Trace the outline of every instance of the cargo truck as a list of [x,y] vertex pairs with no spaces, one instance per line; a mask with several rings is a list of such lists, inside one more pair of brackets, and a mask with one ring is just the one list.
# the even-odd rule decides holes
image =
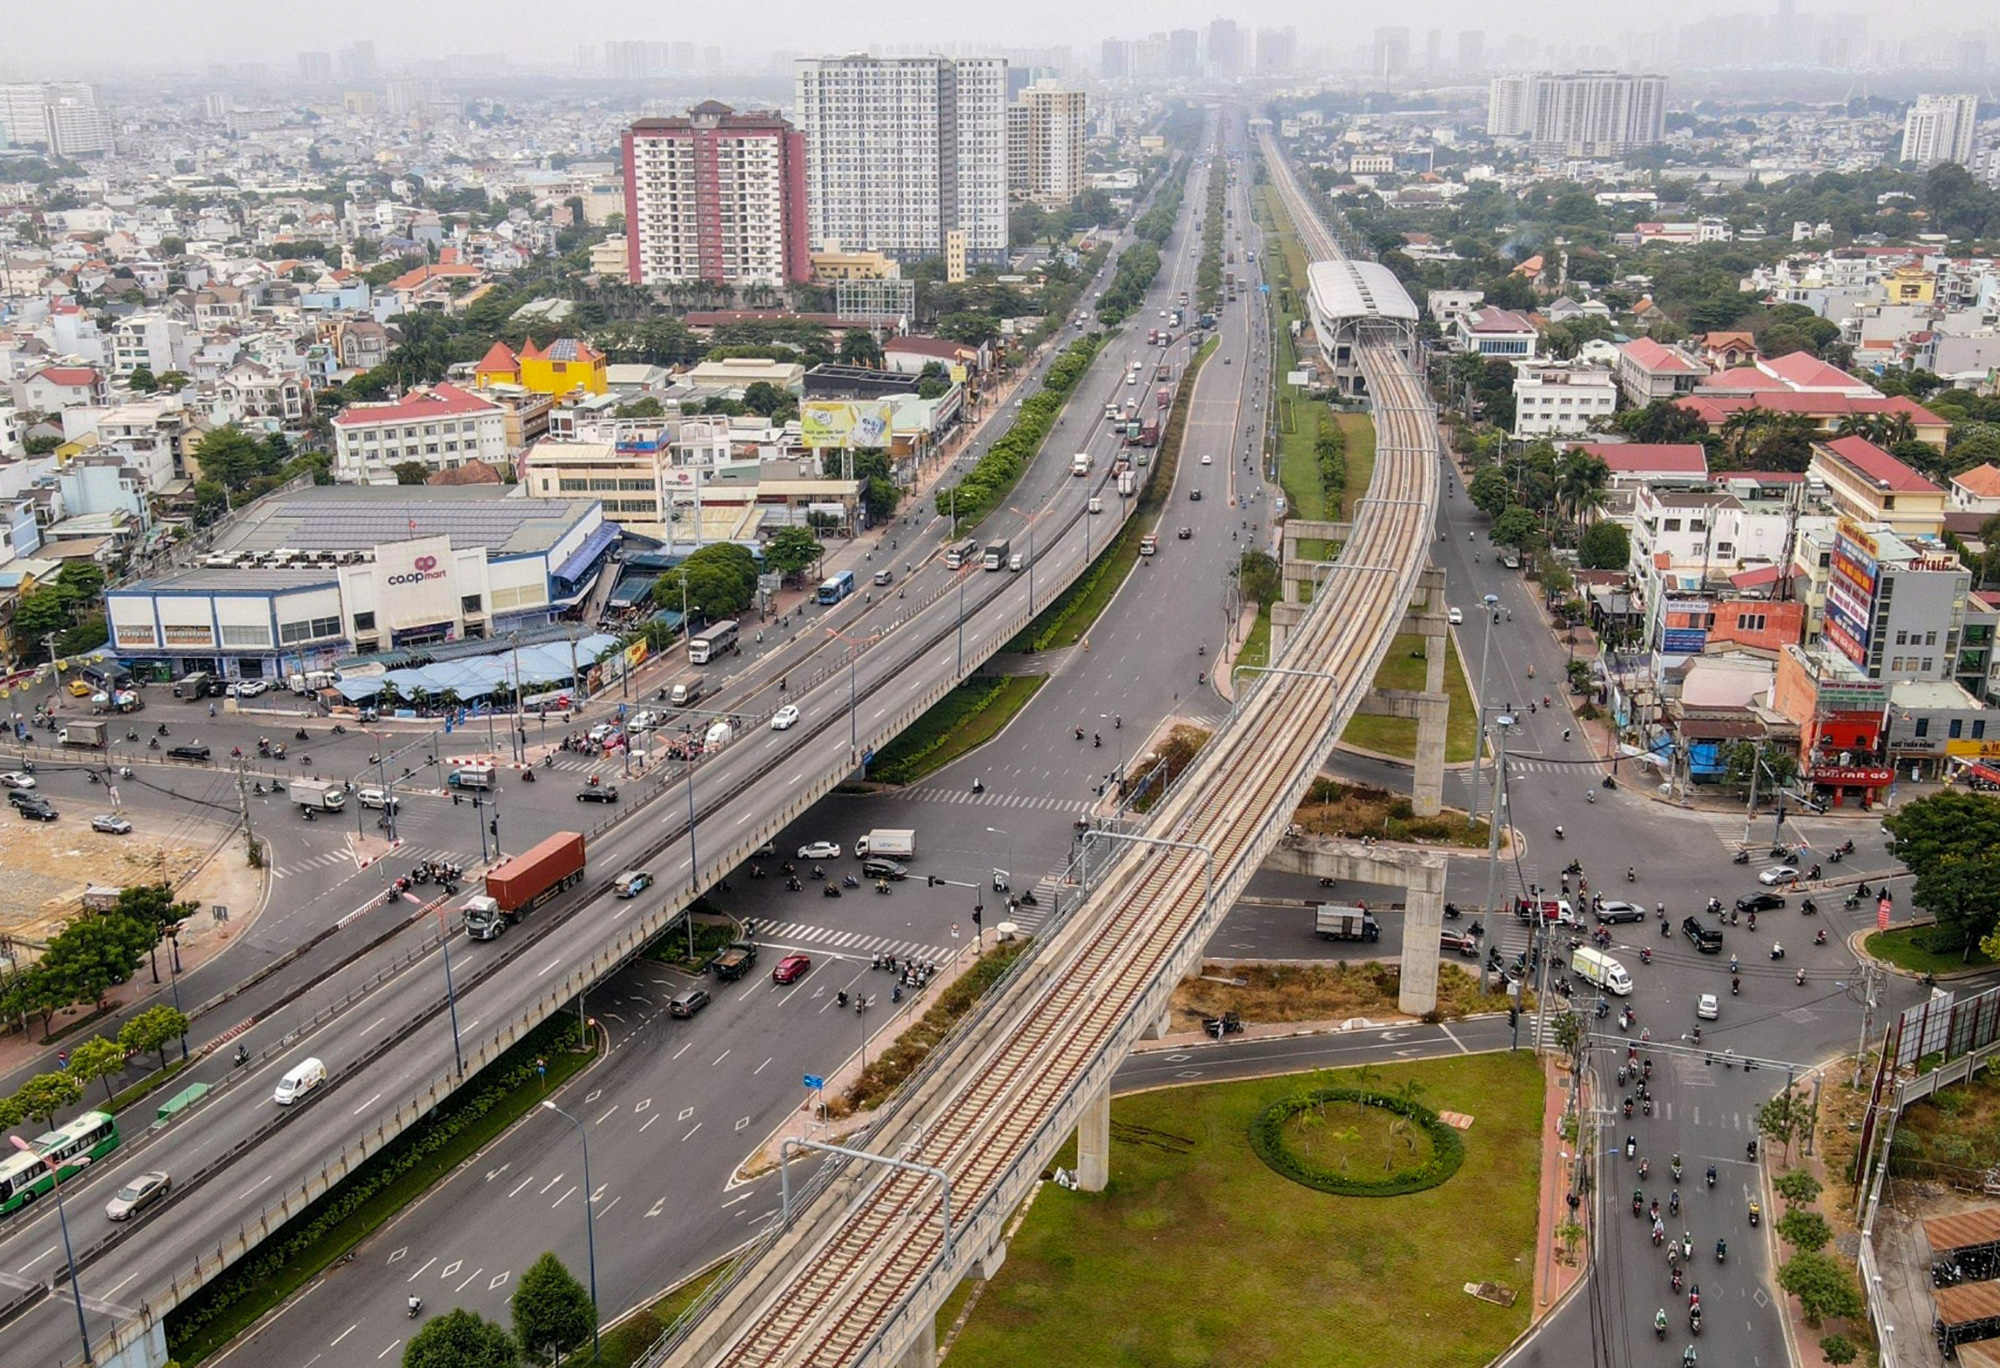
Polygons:
[[1121,497],[1131,497],[1136,491],[1136,473],[1127,469],[1118,476],[1118,490]]
[[1362,907],[1322,904],[1317,908],[1316,933],[1322,939],[1374,942],[1380,938],[1379,922]]
[[984,553],[983,566],[986,571],[1000,571],[1004,569],[1011,551],[1010,540],[1000,539],[986,544]]
[[520,855],[506,858],[485,875],[485,894],[468,899],[461,912],[462,923],[469,938],[488,941],[564,890],[582,881],[585,863],[585,837],[577,832],[556,832]]
[[314,811],[338,811],[343,808],[346,797],[345,789],[337,782],[312,779],[294,779],[289,782],[287,791],[289,799],[302,808]]
[[1148,448],[1157,446],[1159,438],[1159,425],[1157,421],[1147,421],[1139,425],[1139,431],[1131,443]]
[[856,858],[881,857],[902,861],[913,859],[916,853],[916,832],[912,829],[874,829],[854,841],[853,852]]
[[754,966],[757,956],[757,946],[748,942],[738,942],[732,944],[712,960],[710,966],[718,979],[728,981],[740,979]]
[[1073,455],[1072,466],[1072,474],[1076,477],[1083,477],[1089,474],[1091,466],[1091,458],[1088,452],[1080,452]]
[[104,747],[107,739],[107,724],[102,721],[80,719],[71,721],[60,730],[59,737],[60,744],[72,747]]
[[1628,995],[1633,991],[1633,983],[1622,964],[1602,951],[1588,946],[1582,946],[1573,951],[1572,968],[1579,977],[1613,994],[1621,996]]

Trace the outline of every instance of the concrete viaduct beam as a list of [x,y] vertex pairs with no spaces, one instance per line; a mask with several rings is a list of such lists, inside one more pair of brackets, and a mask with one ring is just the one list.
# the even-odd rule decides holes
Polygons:
[[1264,868],[1325,878],[1402,887],[1406,890],[1398,1008],[1418,1017],[1436,1008],[1447,859],[1440,853],[1408,847],[1393,847],[1340,838],[1297,835],[1286,837],[1267,860]]

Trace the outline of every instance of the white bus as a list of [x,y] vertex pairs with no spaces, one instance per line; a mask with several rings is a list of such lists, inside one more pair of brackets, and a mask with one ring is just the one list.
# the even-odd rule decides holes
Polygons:
[[969,538],[945,551],[945,565],[947,569],[954,570],[960,569],[980,555],[980,544],[977,539]]
[[736,620],[724,620],[708,627],[688,639],[687,652],[689,663],[703,666],[736,646],[740,626]]

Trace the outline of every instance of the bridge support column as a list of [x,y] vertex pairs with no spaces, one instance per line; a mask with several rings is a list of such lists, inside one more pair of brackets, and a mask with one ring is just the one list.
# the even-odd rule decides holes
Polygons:
[[938,1360],[935,1319],[923,1316],[918,1334],[906,1348],[898,1361],[897,1368],[936,1368]]
[[1412,797],[1413,812],[1420,817],[1438,816],[1443,806],[1443,783],[1449,700],[1444,688],[1448,651],[1448,628],[1445,572],[1433,566],[1422,573],[1404,627],[1423,634],[1426,669],[1425,687],[1417,712],[1418,727]]
[[1172,1025],[1172,1014],[1170,1008],[1162,1011],[1158,1019],[1149,1025],[1143,1032],[1143,1038],[1151,1040],[1161,1039],[1170,1034]]
[[[1286,837],[1266,860],[1265,869],[1362,883],[1397,886],[1406,889],[1401,940],[1398,1009],[1418,1017],[1436,1008],[1447,857],[1418,847],[1366,844],[1357,840],[1298,835]],[[1309,907],[1300,909],[1301,928],[1310,927],[1314,910]]]
[[1008,1250],[1008,1246],[1005,1240],[998,1240],[993,1246],[981,1255],[976,1265],[976,1276],[985,1281],[989,1281],[996,1276],[1005,1262]]
[[1436,1009],[1443,915],[1444,873],[1442,868],[1409,867],[1408,871],[1403,948],[1399,978],[1398,1009],[1411,1015],[1421,1016]]
[[1079,1120],[1077,1134],[1077,1186],[1081,1191],[1102,1192],[1108,1184],[1110,1132],[1110,1093],[1108,1082],[1099,1092],[1085,1103]]

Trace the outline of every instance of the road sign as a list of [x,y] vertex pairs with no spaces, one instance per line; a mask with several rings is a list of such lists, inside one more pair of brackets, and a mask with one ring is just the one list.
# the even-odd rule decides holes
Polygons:
[[819,1090],[824,1088],[824,1078],[808,1073],[802,1076],[803,1086],[809,1089]]

